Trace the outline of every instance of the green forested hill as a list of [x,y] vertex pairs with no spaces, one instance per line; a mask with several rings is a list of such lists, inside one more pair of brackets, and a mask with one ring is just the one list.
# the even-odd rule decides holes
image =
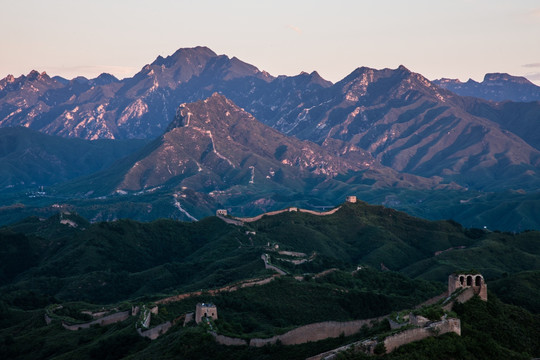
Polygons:
[[[46,326],[43,319],[45,309],[49,304],[62,303],[69,317],[87,308],[130,308],[132,304],[148,303],[169,295],[216,288],[245,279],[270,277],[276,272],[266,268],[262,258],[288,273],[264,285],[215,294],[203,291],[178,302],[160,305],[160,313],[153,324],[177,318],[192,310],[196,302],[213,301],[221,313],[216,325],[221,333],[239,337],[271,336],[311,322],[370,318],[411,307],[444,291],[448,274],[454,271],[475,269],[485,276],[490,292],[489,305],[471,303],[455,310],[465,323],[462,337],[446,336],[411,345],[410,354],[430,354],[436,358],[525,358],[529,355],[539,355],[535,329],[540,328],[537,297],[540,266],[540,232],[513,234],[465,228],[453,221],[427,221],[393,210],[360,202],[355,204],[346,203],[332,215],[320,216],[299,212],[286,212],[240,226],[227,224],[217,217],[210,217],[198,222],[186,223],[165,219],[147,223],[125,220],[92,224],[76,214],[60,213],[48,219],[30,218],[0,229],[0,346],[0,357],[27,359],[56,358],[102,359],[103,353],[112,354],[107,358],[205,358],[206,351],[218,352],[222,358],[304,358],[386,330],[384,323],[353,336],[291,347],[273,346],[259,349],[220,347],[200,328],[176,325],[165,335],[150,343],[134,333],[134,318],[114,325],[69,332],[56,323]],[[520,333],[522,342],[510,342],[490,328],[506,323],[510,327],[503,331]],[[494,349],[489,356],[477,355],[478,350]],[[388,358],[412,358],[400,351]]]
[[[359,265],[401,272],[413,278],[421,278],[445,282],[447,275],[457,269],[475,269],[491,280],[528,270],[540,270],[540,232],[515,234],[466,229],[452,221],[426,221],[380,206],[372,206],[361,202],[354,204],[345,203],[334,215],[320,216],[297,212],[288,212],[263,218],[244,227],[229,225],[214,216],[192,224],[163,219],[148,223],[125,220],[92,224],[73,214],[57,215],[45,221],[34,218],[0,229],[0,258],[1,284],[12,289],[23,289],[71,300],[106,302],[180,289],[187,290],[218,287],[234,281],[272,273],[265,269],[260,255],[268,253],[271,262],[293,274],[314,273],[334,267],[352,271]],[[296,266],[275,251],[276,244],[279,249],[305,253],[310,260]]]

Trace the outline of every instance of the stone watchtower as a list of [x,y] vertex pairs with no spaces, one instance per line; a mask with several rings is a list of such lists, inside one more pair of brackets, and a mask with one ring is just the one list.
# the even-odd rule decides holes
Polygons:
[[216,216],[227,216],[228,214],[227,210],[225,209],[218,209],[216,212]]
[[478,274],[460,273],[454,273],[449,276],[448,281],[448,296],[458,289],[463,288],[472,288],[475,294],[477,294],[482,300],[487,301],[487,286],[482,275]]
[[357,201],[357,197],[355,196],[347,196],[346,198],[346,202],[352,203],[356,203]]
[[218,318],[217,312],[217,308],[214,304],[210,303],[197,303],[196,307],[195,318],[196,323],[199,324],[202,320],[203,317],[208,317],[217,320]]

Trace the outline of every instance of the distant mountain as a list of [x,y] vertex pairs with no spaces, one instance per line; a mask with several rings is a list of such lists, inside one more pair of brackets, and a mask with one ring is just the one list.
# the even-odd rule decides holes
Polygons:
[[468,96],[480,98],[492,101],[506,101],[523,102],[540,101],[540,86],[535,85],[524,77],[513,76],[505,73],[487,73],[482,82],[477,82],[471,79],[466,82],[462,82],[457,79],[450,79],[444,78],[432,81],[437,85],[453,92],[461,96]]
[[[380,70],[358,68],[341,81],[331,86],[319,89],[300,106],[290,106],[291,110],[270,119],[266,118],[265,123],[287,134],[316,142],[324,146],[335,141],[340,141],[348,146],[353,145],[368,152],[382,164],[400,172],[410,173],[426,177],[439,176],[451,181],[455,181],[464,186],[479,188],[493,187],[498,180],[500,186],[507,186],[505,179],[514,178],[512,185],[516,186],[515,177],[519,177],[519,183],[526,187],[537,181],[536,168],[540,163],[540,151],[514,134],[512,125],[504,126],[504,131],[499,124],[482,117],[471,114],[469,101],[436,86],[419,74],[414,73],[402,66],[395,70],[388,69]],[[344,147],[342,153],[348,152]],[[494,109],[492,104],[486,105]]]
[[[191,211],[199,217],[226,205],[250,214],[273,209],[292,201],[322,205],[332,204],[352,192],[366,194],[372,202],[401,204],[421,215],[427,210],[419,208],[417,198],[432,199],[443,216],[460,218],[461,214],[447,210],[461,208],[459,204],[440,204],[434,194],[407,196],[397,202],[388,191],[415,190],[466,189],[481,192],[505,191],[515,208],[515,196],[538,191],[540,181],[540,136],[536,130],[540,112],[540,102],[493,102],[474,97],[462,96],[441,87],[404,67],[378,70],[360,67],[335,84],[325,80],[316,72],[274,77],[236,58],[217,54],[204,46],[179,50],[167,57],[158,57],[133,77],[120,80],[104,73],[95,79],[78,78],[67,80],[34,71],[18,78],[10,76],[0,80],[0,127],[21,125],[48,134],[70,138],[97,139],[152,139],[151,144],[101,172],[69,183],[57,190],[58,197],[110,196],[116,192],[133,194],[159,188],[147,203],[132,211],[114,200],[117,207],[107,214],[104,203],[87,205],[97,210],[88,216],[93,219],[133,216],[142,219],[171,215],[171,195],[183,191]],[[512,83],[527,85],[525,81],[494,75],[486,78],[501,89]],[[505,219],[505,228],[520,228],[536,223],[528,218],[518,226],[508,226],[514,219]],[[476,206],[475,220],[487,210]],[[444,193],[444,201],[453,201]],[[167,200],[158,201],[158,194]]]
[[27,76],[15,78],[11,75],[0,81],[0,126],[11,126],[22,125],[48,134],[69,137],[78,137],[92,140],[102,138],[115,139],[138,138],[154,138],[162,134],[174,117],[175,110],[180,103],[206,98],[219,88],[220,84],[232,82],[237,79],[258,80],[265,82],[273,79],[270,75],[238,59],[216,54],[208,48],[198,47],[190,49],[181,49],[166,58],[159,56],[153,63],[146,65],[133,77],[120,81],[108,74],[103,74],[92,81],[80,76],[67,82],[61,78],[52,79],[44,73],[32,72]]
[[0,189],[4,191],[8,189],[17,189],[50,185],[93,173],[109,166],[115,161],[129,154],[144,144],[144,141],[128,141],[114,142],[109,140],[89,141],[81,139],[68,139],[47,135],[22,127],[15,128],[0,128]]
[[345,177],[355,176],[361,179],[371,179],[370,184],[377,185],[378,181],[385,183],[391,179],[395,186],[403,186],[410,181],[416,182],[417,186],[430,188],[438,185],[438,181],[410,176],[406,179],[398,173],[379,164],[366,152],[358,148],[351,147],[345,157],[334,153],[332,147],[322,147],[314,143],[287,136],[261,123],[250,114],[222,95],[216,93],[203,101],[181,105],[174,120],[163,135],[132,156],[92,179],[91,183],[108,183],[114,186],[107,191],[138,191],[165,185],[174,188],[186,187],[193,190],[207,193],[226,190],[239,186],[250,188],[284,188],[300,192],[318,182],[328,181],[338,176]]
[[[414,73],[402,66],[395,70],[359,68],[335,85],[325,80],[316,73],[274,77],[238,59],[216,54],[208,48],[198,47],[189,49],[181,49],[166,58],[160,56],[133,77],[119,81],[106,73],[93,80],[75,78],[66,84],[35,72],[19,78],[8,77],[0,82],[0,126],[23,125],[49,134],[90,139],[107,138],[153,138],[161,136],[173,118],[178,104],[204,99],[218,91],[252,114],[262,122],[284,133],[328,147],[331,152],[343,155],[353,146],[369,153],[382,164],[395,170],[425,177],[438,176],[465,186],[480,188],[490,187],[499,180],[504,180],[500,187],[506,188],[509,176],[513,185],[529,187],[538,162],[538,146],[530,127],[519,118],[513,122],[514,115],[526,111],[533,120],[540,111],[540,107],[525,108],[526,104],[505,105],[512,111],[499,111],[496,104],[473,105],[474,101],[456,95],[433,84],[419,74]],[[506,89],[508,84],[533,85],[525,80],[504,75],[489,74],[484,82],[495,88]]]

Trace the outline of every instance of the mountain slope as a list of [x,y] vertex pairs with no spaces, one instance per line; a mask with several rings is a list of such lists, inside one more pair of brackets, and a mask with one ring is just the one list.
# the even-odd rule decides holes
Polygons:
[[272,80],[270,75],[236,58],[231,59],[224,55],[219,56],[206,47],[198,47],[179,50],[172,55],[165,58],[160,56],[152,63],[144,66],[135,76],[120,81],[105,73],[94,79],[76,78],[68,82],[60,79],[50,78],[44,73],[32,72],[28,75],[15,79],[12,75],[0,81],[0,126],[23,125],[48,134],[89,139],[99,139],[154,138],[162,134],[174,116],[174,112],[179,103],[205,98],[215,91],[208,87],[217,86],[221,82],[227,82],[240,79],[255,79],[264,82]]
[[[321,90],[316,100],[319,104],[304,104],[278,121],[268,124],[285,133],[325,145],[334,140],[339,140],[356,146],[370,153],[384,165],[401,172],[406,172],[427,177],[440,176],[467,186],[477,187],[492,186],[494,178],[523,177],[522,184],[537,181],[535,168],[539,165],[540,153],[516,135],[504,130],[496,123],[468,112],[462,98],[436,86],[420,75],[401,67],[395,70],[359,68],[344,79],[330,87]],[[506,176],[499,176],[506,170]]]
[[[452,221],[433,222],[415,218],[391,209],[360,203],[343,205],[332,215],[320,216],[298,212],[286,212],[240,226],[230,225],[215,217],[205,218],[199,222],[185,223],[169,220],[141,223],[128,220],[90,224],[74,214],[62,213],[45,220],[33,217],[0,229],[0,265],[2,289],[13,293],[22,288],[70,300],[116,301],[146,294],[163,292],[173,287],[188,290],[221,286],[231,282],[268,273],[261,259],[263,253],[268,254],[272,263],[293,274],[316,273],[336,267],[348,272],[360,265],[401,272],[411,277],[445,282],[449,274],[458,269],[477,269],[488,279],[540,268],[540,240],[538,231],[518,234],[488,232],[478,229],[467,229]],[[293,264],[287,254],[268,248],[268,244],[277,244],[280,251],[303,252],[310,260]]]
[[117,189],[133,191],[167,184],[176,186],[181,185],[195,190],[208,192],[238,185],[251,186],[264,186],[271,184],[292,188],[301,189],[304,184],[302,178],[312,177],[329,178],[352,171],[357,171],[368,168],[372,161],[369,155],[358,152],[355,160],[363,159],[363,164],[359,161],[350,161],[336,157],[315,144],[287,137],[257,121],[252,115],[241,109],[222,95],[216,93],[206,100],[179,106],[175,120],[170,125],[165,134],[150,144],[135,157],[125,161],[124,172],[120,183],[116,185]]
[[479,98],[497,102],[504,101],[525,102],[540,101],[540,87],[523,77],[512,76],[505,73],[490,73],[485,75],[483,81],[479,83],[471,79],[464,83],[456,79],[449,79],[445,78],[432,81],[437,85],[453,92],[461,96],[467,96]]
[[22,127],[15,128],[0,128],[0,188],[7,189],[15,188],[16,189],[41,186],[46,186],[65,181],[102,170],[109,166],[115,161],[125,156],[143,145],[144,141],[128,141],[114,142],[106,140],[90,141],[79,139],[68,139],[47,135]]
[[[35,72],[17,79],[9,77],[0,82],[0,125],[21,124],[50,134],[91,139],[106,138],[154,138],[161,135],[174,118],[177,104],[203,99],[218,91],[251,113],[259,120],[283,133],[326,146],[329,152],[343,156],[351,151],[368,153],[378,162],[397,171],[428,177],[438,176],[448,183],[454,181],[463,186],[478,189],[537,188],[539,156],[538,143],[530,124],[540,111],[536,107],[525,104],[496,105],[487,103],[477,107],[474,102],[439,87],[402,66],[395,70],[359,68],[336,84],[325,81],[316,72],[290,77],[283,76],[275,78],[238,59],[216,54],[206,47],[180,49],[167,58],[159,57],[133,77],[119,81],[106,75],[90,80],[77,78],[66,83]],[[525,85],[524,80],[491,73],[485,80],[504,89],[509,82]]]

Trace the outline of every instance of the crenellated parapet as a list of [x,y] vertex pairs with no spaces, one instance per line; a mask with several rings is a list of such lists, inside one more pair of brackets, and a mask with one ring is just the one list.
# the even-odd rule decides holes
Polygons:
[[472,288],[475,294],[477,294],[482,300],[487,301],[487,286],[482,275],[478,273],[455,273],[448,276],[448,295],[450,295],[459,289],[465,289]]

